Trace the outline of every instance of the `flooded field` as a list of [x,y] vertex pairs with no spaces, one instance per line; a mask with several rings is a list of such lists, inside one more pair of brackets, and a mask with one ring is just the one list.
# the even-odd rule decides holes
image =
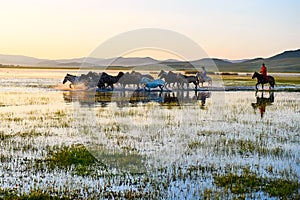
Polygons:
[[62,70],[50,71],[47,76],[43,76],[40,71],[32,72],[1,72],[0,99],[0,117],[1,121],[0,138],[0,198],[33,197],[39,198],[56,197],[76,199],[111,199],[115,198],[166,199],[300,199],[300,123],[300,92],[278,91],[255,92],[251,87],[240,92],[237,86],[236,91],[212,90],[195,91],[149,92],[129,90],[112,92],[74,91],[61,83],[66,72]]

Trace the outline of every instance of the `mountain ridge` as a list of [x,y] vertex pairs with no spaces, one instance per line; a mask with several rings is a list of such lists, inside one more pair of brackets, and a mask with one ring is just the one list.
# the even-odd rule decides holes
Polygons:
[[214,58],[206,58],[190,61],[182,61],[173,59],[161,60],[157,60],[150,57],[120,57],[104,59],[104,58],[85,57],[66,59],[43,59],[20,55],[8,55],[0,54],[0,63],[2,66],[7,65],[32,66],[33,67],[53,67],[57,66],[62,67],[68,67],[72,66],[76,67],[85,66],[114,66],[133,67],[140,66],[163,65],[167,65],[177,69],[186,69],[202,66],[210,67],[211,66],[217,66],[220,71],[248,71],[259,70],[258,68],[262,63],[266,63],[269,71],[288,72],[300,72],[300,49],[295,50],[288,50],[267,58],[260,58],[233,60]]

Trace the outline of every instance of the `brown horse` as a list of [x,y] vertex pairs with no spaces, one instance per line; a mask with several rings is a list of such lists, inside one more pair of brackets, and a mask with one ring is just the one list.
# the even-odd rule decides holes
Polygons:
[[275,83],[275,79],[271,76],[270,77],[269,75],[267,80],[262,76],[264,75],[257,73],[259,72],[254,72],[253,77],[252,75],[252,79],[257,78],[257,84],[255,85],[256,89],[257,91],[258,89],[257,87],[260,83],[262,86],[262,90],[264,85],[264,84],[269,83],[271,88],[274,88]]
[[167,72],[163,71],[165,70],[160,70],[162,71],[158,74],[158,76],[160,79],[164,79],[165,81],[165,83],[166,89],[168,85],[170,88],[171,84],[172,83],[173,83],[172,87],[174,87],[176,82],[177,86],[178,87],[180,83],[180,80],[178,78],[178,73],[175,73],[171,71]]

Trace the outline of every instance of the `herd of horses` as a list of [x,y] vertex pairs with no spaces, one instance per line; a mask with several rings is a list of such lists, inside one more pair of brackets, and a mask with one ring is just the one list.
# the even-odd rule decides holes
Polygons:
[[212,79],[208,76],[204,76],[202,72],[198,72],[194,75],[185,75],[180,73],[176,73],[171,71],[167,72],[163,70],[161,70],[156,80],[152,75],[148,74],[143,74],[139,72],[134,71],[130,72],[120,72],[114,76],[109,74],[105,72],[98,73],[90,71],[86,74],[82,74],[79,76],[72,75],[67,73],[63,81],[64,85],[68,80],[70,83],[70,88],[72,88],[77,84],[84,84],[88,88],[110,89],[113,90],[118,83],[124,90],[128,85],[132,85],[139,89],[142,85],[145,90],[149,90],[152,88],[160,88],[161,92],[164,88],[168,89],[170,87],[174,88],[176,87],[180,89],[189,88],[189,84],[192,83],[196,89],[201,85],[203,88],[203,83],[207,82],[211,87],[212,83]]
[[[192,75],[185,75],[180,73],[176,73],[171,71],[167,72],[162,69],[159,74],[157,80],[149,74],[142,74],[139,72],[131,71],[133,72],[120,72],[114,76],[109,74],[105,72],[98,73],[90,71],[86,74],[82,74],[79,76],[68,74],[64,77],[63,84],[65,84],[68,80],[72,89],[74,85],[82,83],[88,88],[93,88],[97,87],[100,89],[109,89],[113,90],[116,84],[118,84],[124,89],[129,85],[133,85],[137,88],[140,89],[141,84],[144,89],[149,91],[152,88],[160,88],[161,92],[165,88],[167,89],[171,87],[174,88],[182,89],[186,88],[189,89],[189,84],[193,84],[196,91],[199,86],[203,87],[203,83],[207,82],[208,86],[212,86],[212,81],[211,77],[205,75],[201,72],[197,72],[196,74]],[[275,80],[272,76],[268,76],[268,79],[265,79],[262,75],[255,71],[251,79],[257,78],[257,83],[255,86],[256,90],[258,90],[258,85],[261,84],[263,90],[264,84],[270,83],[270,88],[274,88]]]

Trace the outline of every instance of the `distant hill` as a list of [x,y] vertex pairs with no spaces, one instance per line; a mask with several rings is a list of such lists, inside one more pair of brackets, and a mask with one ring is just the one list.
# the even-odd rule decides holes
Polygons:
[[300,74],[300,49],[296,50],[286,51],[284,52],[268,58],[257,58],[248,60],[240,63],[236,63],[233,67],[237,68],[241,71],[247,71],[245,72],[252,71],[259,71],[262,64],[263,63],[265,63],[267,67],[269,72],[299,72]]
[[40,62],[46,61],[46,59],[40,59],[32,57],[19,55],[4,55],[0,54],[0,64],[7,65],[26,65],[24,66],[32,65],[36,66],[35,65]]
[[272,60],[278,59],[293,58],[300,58],[300,49],[296,50],[286,51],[285,52],[278,54],[267,59]]
[[213,58],[207,58],[191,61],[181,61],[173,59],[170,59],[162,61],[156,60],[150,57],[131,57],[127,58],[121,57],[105,59],[101,58],[85,57],[80,58],[64,59],[51,60],[49,59],[42,59],[19,55],[0,55],[0,65],[4,66],[7,65],[12,65],[40,67],[69,67],[92,66],[94,67],[99,66],[134,67],[139,66],[145,66],[149,69],[158,69],[162,66],[168,66],[174,69],[181,70],[188,70],[204,66],[206,67],[208,71],[217,67],[220,72],[234,72],[241,71],[248,72],[259,71],[262,63],[265,63],[269,72],[296,72],[300,73],[300,49],[296,50],[292,50],[281,53],[268,58],[240,59],[242,60],[232,60]]

